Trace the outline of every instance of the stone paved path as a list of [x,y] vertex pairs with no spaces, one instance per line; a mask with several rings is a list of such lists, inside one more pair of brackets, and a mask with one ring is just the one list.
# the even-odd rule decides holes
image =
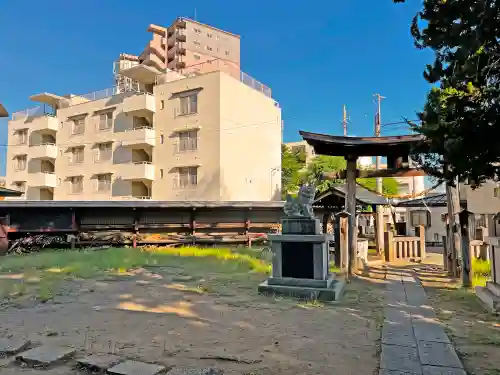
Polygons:
[[384,311],[384,321],[382,333],[382,346],[380,364],[380,375],[467,375],[448,337],[439,322],[433,308],[429,306],[427,296],[423,287],[412,271],[387,267],[386,271],[387,289]]

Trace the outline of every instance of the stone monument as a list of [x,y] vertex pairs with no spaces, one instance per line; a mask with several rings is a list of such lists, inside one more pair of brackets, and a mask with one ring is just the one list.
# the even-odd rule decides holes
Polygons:
[[344,283],[329,272],[329,258],[328,243],[333,239],[332,235],[321,233],[320,220],[315,217],[312,206],[315,194],[315,185],[302,185],[296,199],[288,196],[284,208],[285,217],[281,218],[282,234],[269,235],[273,255],[272,266],[272,276],[259,285],[258,292],[265,294],[281,295],[325,301],[337,301],[342,293]]

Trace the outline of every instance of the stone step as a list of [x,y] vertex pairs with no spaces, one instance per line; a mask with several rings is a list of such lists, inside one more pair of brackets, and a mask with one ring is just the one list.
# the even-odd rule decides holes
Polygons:
[[267,280],[260,284],[258,288],[258,293],[266,295],[285,296],[295,298],[301,298],[309,300],[316,300],[324,302],[331,302],[338,301],[343,293],[345,282],[339,279],[340,280],[334,280],[329,288],[317,288],[283,285],[270,285]]
[[222,375],[226,373],[222,370],[215,368],[203,368],[183,367],[175,367],[168,371],[166,375]]
[[37,347],[21,353],[16,356],[16,360],[29,366],[36,367],[48,367],[64,361],[73,357],[76,352],[74,348],[65,347],[49,345],[42,345],[44,346]]
[[30,346],[31,342],[28,340],[23,339],[14,337],[10,338],[0,338],[0,356],[7,356],[16,354],[25,350]]
[[93,354],[81,359],[77,361],[79,367],[86,369],[92,372],[106,372],[110,368],[120,363],[125,361],[126,359],[115,355],[109,354],[99,355],[101,354]]
[[154,375],[165,372],[167,370],[164,366],[148,363],[130,360],[126,360],[108,369],[107,373],[115,375]]
[[500,285],[494,283],[494,282],[489,281],[486,283],[486,287],[491,293],[500,298]]
[[500,314],[500,298],[493,294],[488,288],[484,287],[477,286],[475,289],[475,294],[479,299],[491,313],[496,314]]

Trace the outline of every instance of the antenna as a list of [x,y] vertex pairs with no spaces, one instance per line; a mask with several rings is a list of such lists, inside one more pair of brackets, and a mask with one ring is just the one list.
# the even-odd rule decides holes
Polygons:
[[344,105],[343,108],[343,132],[345,138],[347,135],[347,114],[346,105]]
[[197,21],[197,8],[194,8],[194,20]]

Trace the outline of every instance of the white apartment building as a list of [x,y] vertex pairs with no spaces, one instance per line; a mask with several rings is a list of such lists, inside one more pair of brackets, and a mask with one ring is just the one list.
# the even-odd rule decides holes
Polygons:
[[[281,196],[281,172],[274,169],[281,164],[281,108],[272,98],[270,89],[240,71],[233,62],[219,59],[208,60],[194,66],[183,65],[177,71],[151,66],[150,59],[139,63],[119,66],[115,73],[127,78],[134,85],[122,85],[82,95],[57,95],[49,93],[34,94],[30,99],[40,104],[36,107],[15,112],[8,124],[8,138],[6,187],[24,191],[23,199],[36,200],[94,200],[129,199],[239,201],[262,201],[279,200]],[[167,32],[175,40],[189,24],[185,22],[175,22]]]

